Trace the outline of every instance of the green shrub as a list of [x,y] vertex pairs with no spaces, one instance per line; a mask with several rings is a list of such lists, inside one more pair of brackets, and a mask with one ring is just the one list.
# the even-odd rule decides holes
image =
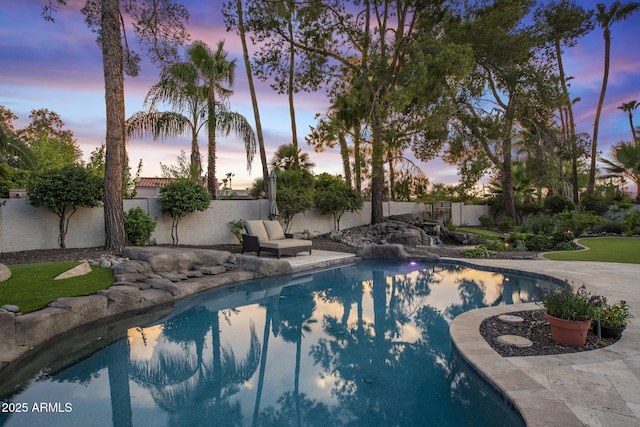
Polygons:
[[599,194],[589,194],[585,193],[581,195],[580,205],[583,212],[589,212],[596,215],[602,215],[607,211],[609,206],[607,202],[603,196]]
[[550,251],[553,247],[553,242],[550,236],[537,235],[535,234],[533,235],[529,235],[525,240],[525,244],[527,248],[531,251],[540,252]]
[[234,236],[238,239],[239,243],[242,243],[242,235],[246,225],[245,221],[242,219],[238,219],[240,220],[233,220],[228,223],[231,227],[231,231]]
[[586,230],[592,227],[604,224],[606,222],[601,217],[588,212],[567,211],[556,215],[556,216],[560,221],[560,229],[571,232],[577,237],[581,236]]
[[156,221],[142,209],[139,207],[134,207],[124,214],[124,219],[125,231],[127,236],[128,244],[134,246],[143,246],[148,244],[152,233],[156,227]]
[[546,211],[552,214],[560,213],[565,211],[569,211],[574,209],[574,205],[572,201],[568,198],[560,195],[552,195],[545,198],[544,203],[544,207]]
[[516,240],[514,244],[512,244],[512,250],[515,251],[527,251],[528,249],[524,240]]
[[480,223],[482,227],[487,228],[491,228],[495,226],[495,220],[493,216],[489,215],[481,215],[479,218]]
[[636,211],[629,211],[625,216],[624,222],[626,227],[626,235],[629,236],[633,235],[637,227],[640,226],[640,212]]
[[500,231],[507,232],[513,231],[513,230],[515,226],[515,221],[513,218],[509,217],[505,217],[503,221],[497,226]]
[[522,227],[523,231],[529,232],[534,234],[551,235],[555,230],[557,225],[557,221],[553,217],[545,215],[538,215],[529,217],[525,220]]
[[603,224],[594,227],[593,230],[594,232],[599,233],[624,234],[626,231],[626,226],[623,222],[617,221],[608,221]]
[[557,244],[552,248],[552,249],[556,251],[572,251],[577,249],[577,247],[575,243],[571,242],[562,242]]
[[506,238],[506,242],[511,243],[509,244],[514,244],[518,241],[524,241],[529,234],[527,233],[521,233],[515,232],[517,233],[512,233]]
[[554,246],[556,246],[561,243],[568,243],[573,242],[574,238],[574,236],[572,233],[561,231],[555,233],[551,236]]
[[506,250],[506,243],[502,241],[495,240],[493,241],[489,241],[483,244],[488,250],[497,251],[497,252],[501,252]]
[[487,258],[491,256],[492,254],[489,250],[485,245],[480,245],[473,248],[466,249],[463,253],[464,253],[465,257],[472,258]]

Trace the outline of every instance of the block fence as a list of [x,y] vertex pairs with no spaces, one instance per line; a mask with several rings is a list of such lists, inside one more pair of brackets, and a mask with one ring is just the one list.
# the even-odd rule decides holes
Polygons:
[[[58,248],[58,216],[44,208],[37,208],[30,205],[26,199],[3,199],[4,205],[0,206],[0,253],[28,250]],[[217,200],[212,202],[206,211],[188,214],[178,226],[179,241],[180,245],[207,245],[237,243],[237,239],[231,234],[229,221],[241,219],[267,219],[269,204],[269,200]],[[105,239],[103,208],[79,208],[71,218],[68,233],[66,237],[66,246],[70,248],[98,247],[104,245]],[[157,220],[156,229],[151,238],[158,244],[171,244],[171,217],[163,213],[157,198],[137,198],[123,201],[125,211],[138,206]],[[297,232],[308,230],[314,235],[327,233],[333,230],[333,215],[322,215],[316,208],[294,217],[290,231]],[[455,202],[452,207],[452,221],[456,224],[478,225],[478,216],[486,213],[486,207],[470,206]],[[420,203],[406,202],[384,202],[383,207],[383,216],[430,211],[431,207]],[[371,202],[365,202],[363,209],[357,212],[344,214],[339,225],[343,229],[368,224],[370,220]]]

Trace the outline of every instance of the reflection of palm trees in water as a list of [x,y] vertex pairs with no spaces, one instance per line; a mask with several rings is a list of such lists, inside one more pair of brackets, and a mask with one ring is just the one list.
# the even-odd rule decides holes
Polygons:
[[[430,338],[436,330],[445,335],[448,331],[448,324],[437,310],[419,309],[431,291],[430,286],[439,279],[428,270],[413,273],[409,276],[378,271],[372,272],[372,280],[352,283],[347,280],[340,286],[336,286],[325,297],[341,302],[345,313],[351,310],[347,305],[358,304],[358,317],[349,323],[347,317],[324,316],[323,325],[328,339],[322,339],[312,347],[311,353],[315,361],[334,382],[332,393],[338,400],[340,406],[333,411],[345,424],[372,425],[410,425],[420,418],[424,406],[429,404],[428,397],[438,386],[438,376],[432,373],[427,379],[426,372],[435,370],[419,368],[427,365],[442,366],[447,355],[430,344]],[[369,322],[362,308],[367,289],[371,292],[373,317]],[[404,329],[413,325],[420,327],[420,335],[415,338]],[[355,302],[351,293],[359,289]],[[434,318],[425,318],[426,313],[432,314]]]
[[[260,345],[253,326],[251,324],[249,349],[244,360],[237,361],[233,350],[222,346],[218,311],[211,312],[201,306],[177,316],[166,323],[163,333],[167,339],[180,345],[181,352],[161,352],[155,357],[149,360],[131,362],[131,378],[144,387],[150,389],[151,394],[158,405],[171,415],[171,425],[194,425],[203,424],[210,425],[213,421],[218,425],[238,425],[241,419],[240,402],[232,403],[229,398],[239,390],[238,385],[250,378],[256,371],[260,356]],[[211,338],[211,357],[205,357],[206,337],[210,332]]]
[[281,294],[281,299],[284,303],[279,308],[280,321],[279,330],[284,341],[295,343],[296,347],[295,367],[294,376],[294,390],[292,399],[285,396],[281,397],[283,403],[292,401],[295,405],[295,425],[301,426],[303,417],[301,399],[305,398],[300,393],[299,386],[301,363],[301,355],[302,339],[305,333],[311,332],[311,324],[318,321],[312,318],[315,310],[315,302],[310,291],[302,286],[291,286],[284,289]]
[[67,368],[53,377],[53,381],[76,383],[87,385],[100,376],[100,372],[107,368],[110,391],[112,418],[113,427],[127,427],[132,425],[132,414],[129,384],[129,357],[130,349],[125,330],[110,344],[101,351],[86,359]]

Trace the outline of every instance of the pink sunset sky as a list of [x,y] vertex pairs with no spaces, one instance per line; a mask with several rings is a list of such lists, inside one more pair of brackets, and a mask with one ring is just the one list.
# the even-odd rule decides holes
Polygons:
[[[101,55],[92,32],[87,28],[79,11],[85,0],[72,0],[55,15],[56,23],[45,22],[39,14],[46,0],[0,1],[0,103],[20,117],[14,124],[18,129],[28,125],[30,110],[46,108],[59,114],[68,129],[72,130],[86,159],[93,150],[104,142],[105,130],[104,86]],[[599,132],[599,150],[608,157],[611,145],[622,140],[631,140],[627,115],[616,108],[622,103],[640,99],[640,11],[626,21],[614,24],[610,76]],[[602,82],[604,42],[601,29],[597,28],[566,52],[564,58],[567,75],[573,76],[570,90],[573,98],[581,97],[575,108],[578,131],[592,134],[595,111]],[[235,33],[226,33],[221,12],[222,0],[185,0],[191,19],[188,29],[192,40],[202,40],[212,48],[223,38],[230,58],[238,58],[234,93],[230,100],[230,108],[254,122],[239,40]],[[278,146],[291,142],[287,96],[275,93],[267,84],[256,80],[261,118],[265,134],[267,155],[269,160]],[[328,103],[323,91],[315,94],[301,93],[295,97],[300,146],[316,164],[314,172],[342,173],[338,149],[316,154],[303,140],[311,125],[315,125],[315,113],[325,113]],[[161,176],[160,164],[174,164],[181,150],[190,152],[190,139],[186,137],[169,141],[133,140],[127,145],[132,168],[141,158],[143,162],[142,177]],[[261,176],[260,160],[257,153],[250,174],[246,169],[244,148],[242,143],[233,138],[225,138],[218,141],[217,162],[218,180],[233,172],[233,188],[240,189],[249,187],[254,179]],[[158,81],[159,69],[145,62],[139,77],[125,80],[126,117],[143,109],[143,100],[150,86]],[[458,180],[455,167],[435,160],[426,163],[417,162],[432,183],[456,184]],[[201,152],[206,163],[206,135],[202,134],[200,140]],[[583,7],[593,9],[597,1],[579,1]],[[640,126],[640,118],[634,123]]]

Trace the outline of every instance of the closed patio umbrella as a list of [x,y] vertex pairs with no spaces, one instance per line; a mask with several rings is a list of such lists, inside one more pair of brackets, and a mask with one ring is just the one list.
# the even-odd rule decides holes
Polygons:
[[278,210],[276,200],[276,179],[275,172],[272,170],[269,176],[268,189],[268,198],[270,203],[269,208],[269,213],[268,217],[272,220],[278,216]]

